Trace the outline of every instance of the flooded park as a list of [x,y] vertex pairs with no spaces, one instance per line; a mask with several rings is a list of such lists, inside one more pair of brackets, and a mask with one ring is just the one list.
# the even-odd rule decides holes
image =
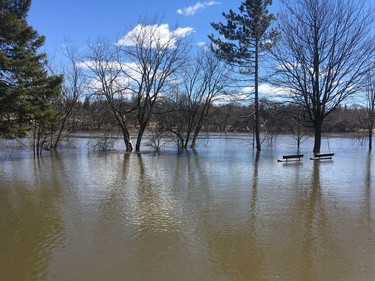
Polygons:
[[270,144],[264,143],[258,160],[251,146],[251,136],[246,134],[213,135],[199,142],[196,149],[180,152],[168,146],[158,154],[146,149],[142,154],[124,153],[122,149],[101,153],[89,150],[86,138],[77,140],[77,148],[61,150],[57,153],[44,152],[43,156],[35,160],[29,151],[2,151],[0,159],[0,280],[81,280],[146,280],[208,281],[251,280],[321,281],[325,280],[370,281],[375,274],[375,198],[375,156],[359,138],[344,136],[331,136],[323,141],[322,150],[336,153],[332,160],[318,161],[312,159],[312,139],[302,143],[301,151],[304,155],[300,162],[281,163],[277,161],[282,155],[296,152],[295,140],[290,136],[279,136]]

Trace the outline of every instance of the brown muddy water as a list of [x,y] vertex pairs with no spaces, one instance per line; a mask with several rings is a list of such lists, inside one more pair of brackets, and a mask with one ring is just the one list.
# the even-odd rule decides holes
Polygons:
[[279,137],[273,147],[265,144],[257,162],[247,135],[213,136],[199,145],[195,151],[178,153],[172,148],[166,148],[162,153],[124,154],[119,150],[106,153],[94,153],[82,143],[75,149],[61,151],[57,154],[47,154],[36,161],[28,152],[3,152],[0,157],[0,280],[55,280],[59,281],[132,280],[146,281],[151,280],[210,281],[239,280],[307,280],[311,281],[330,280],[371,281],[375,279],[375,204],[374,197],[375,157],[354,138],[330,137],[328,146],[322,149],[336,152],[333,161],[318,162],[310,160],[311,140],[303,144],[302,151],[305,155],[301,163],[284,164],[276,162],[283,154],[296,152],[290,137]]

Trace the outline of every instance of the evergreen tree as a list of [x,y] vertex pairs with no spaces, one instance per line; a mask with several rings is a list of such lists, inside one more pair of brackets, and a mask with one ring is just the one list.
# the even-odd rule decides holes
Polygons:
[[[258,63],[259,59],[259,54],[262,46],[267,42],[266,38],[267,34],[266,32],[274,19],[274,16],[268,12],[267,7],[272,4],[272,0],[246,0],[239,6],[239,13],[235,13],[232,9],[227,13],[222,13],[228,23],[211,23],[212,26],[222,37],[216,38],[212,35],[208,36],[213,45],[211,50],[220,58],[232,64],[246,68],[245,74],[249,72],[254,75],[254,101],[255,113],[254,123],[256,138],[256,147],[257,151],[261,150],[259,122],[259,104],[258,99],[259,67]],[[224,36],[225,40],[221,39]]]
[[7,137],[16,137],[23,136],[30,129],[34,127],[41,119],[45,123],[52,115],[54,120],[56,118],[49,101],[60,92],[62,80],[62,76],[49,76],[46,67],[47,62],[45,53],[38,53],[38,49],[44,44],[45,38],[37,33],[27,22],[27,14],[31,4],[31,0],[0,0],[0,135]]

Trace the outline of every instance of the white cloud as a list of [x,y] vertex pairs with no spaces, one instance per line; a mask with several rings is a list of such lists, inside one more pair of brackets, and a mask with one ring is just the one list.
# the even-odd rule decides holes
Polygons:
[[243,87],[241,90],[242,93],[248,94],[254,92],[254,87]]
[[[225,94],[221,94],[216,96],[214,100],[215,104],[221,104],[233,102],[242,102],[251,101],[252,99],[252,95],[250,95],[254,93],[254,87],[241,87],[237,93]],[[269,84],[264,83],[259,85],[259,93],[268,96],[268,98],[275,99],[282,97],[290,93],[290,89],[281,87],[276,87]]]
[[101,67],[105,69],[107,71],[114,71],[119,70],[122,68],[122,64],[116,61],[95,61],[91,60],[93,61],[85,61],[77,63],[77,67],[88,70],[93,69],[95,69]]
[[178,14],[188,16],[192,16],[196,14],[197,12],[198,11],[206,8],[210,6],[216,5],[220,5],[220,2],[212,1],[208,1],[201,3],[202,2],[197,2],[195,5],[187,7],[182,9],[178,9],[177,12]]
[[269,84],[261,84],[259,87],[259,92],[264,94],[273,95],[284,95],[290,93],[290,89],[282,87],[276,87]]
[[[282,87],[276,87],[270,84],[268,84],[262,83],[264,84],[260,84],[258,89],[259,93],[269,95],[284,95],[290,93],[290,89]],[[254,87],[243,87],[241,91],[241,92],[246,94],[250,94],[254,92]]]
[[186,27],[182,28],[178,28],[172,32],[171,31],[172,37],[176,37],[181,38],[179,37],[184,37],[194,31],[194,29],[190,27]]
[[129,32],[121,39],[115,45],[131,46],[135,46],[141,44],[155,48],[159,44],[164,47],[166,46],[169,48],[175,48],[177,40],[186,36],[195,30],[193,28],[189,27],[178,28],[174,30],[170,30],[168,24],[154,25],[146,25],[138,24],[134,29]]

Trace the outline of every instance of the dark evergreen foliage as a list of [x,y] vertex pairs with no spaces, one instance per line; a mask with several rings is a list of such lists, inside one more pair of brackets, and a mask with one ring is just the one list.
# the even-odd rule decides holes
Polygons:
[[225,40],[221,37],[217,38],[213,35],[209,35],[209,38],[213,44],[212,50],[216,55],[230,63],[231,63],[248,68],[250,67],[254,67],[255,51],[256,47],[262,42],[264,46],[266,41],[274,32],[268,33],[266,32],[275,18],[274,15],[269,13],[267,7],[272,4],[272,0],[247,0],[243,2],[239,8],[239,13],[235,13],[232,9],[227,13],[224,12],[223,15],[226,20],[226,24],[220,23],[211,23],[212,26]]
[[50,98],[57,95],[59,93],[62,81],[62,77],[58,76],[49,76],[45,67],[47,62],[45,53],[38,53],[38,49],[44,44],[45,38],[37,33],[27,22],[27,14],[31,4],[31,0],[1,0],[0,3],[0,135],[8,137],[15,137],[24,135],[30,127],[32,123],[39,119],[45,122],[47,118],[52,117],[53,111],[49,103]]

